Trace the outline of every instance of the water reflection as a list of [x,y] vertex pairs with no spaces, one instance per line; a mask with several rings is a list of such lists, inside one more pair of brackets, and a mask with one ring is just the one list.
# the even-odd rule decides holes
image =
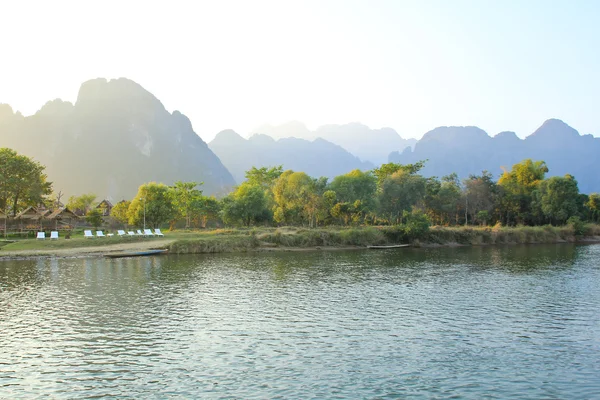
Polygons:
[[120,259],[47,259],[0,262],[0,398],[112,396],[116,397],[295,398],[462,397],[594,398],[600,390],[597,356],[600,345],[600,294],[598,290],[600,246],[564,246],[516,246],[442,249],[179,256]]

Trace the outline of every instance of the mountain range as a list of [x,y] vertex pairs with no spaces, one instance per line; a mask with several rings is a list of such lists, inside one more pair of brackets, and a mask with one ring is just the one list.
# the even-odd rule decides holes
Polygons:
[[403,139],[393,128],[372,129],[365,125],[358,123],[352,123],[341,125],[324,125],[311,132],[302,122],[293,121],[278,126],[264,125],[254,130],[251,134],[265,134],[275,139],[279,139],[292,137],[309,140],[320,138],[340,146],[363,161],[367,161],[376,165],[385,164],[391,151],[402,151],[406,148],[414,146],[417,141],[416,139]]
[[25,117],[5,104],[0,106],[0,147],[9,147],[46,165],[46,172],[56,192],[61,191],[69,196],[92,192],[103,198],[114,200],[131,199],[137,192],[138,186],[146,182],[153,181],[171,184],[178,180],[204,182],[202,189],[207,193],[227,192],[235,183],[233,177],[197,134],[193,130],[189,118],[177,111],[169,113],[158,99],[135,82],[123,78],[115,80],[95,79],[82,84],[75,104],[59,100],[49,101],[34,115]]
[[570,174],[575,176],[583,193],[600,192],[600,175],[597,171],[597,158],[600,153],[600,138],[582,134],[558,119],[547,120],[533,133],[522,140],[513,132],[502,132],[492,137],[478,127],[439,127],[427,132],[419,141],[402,139],[392,128],[373,129],[358,123],[342,125],[326,125],[310,132],[303,123],[293,122],[278,126],[262,125],[248,140],[232,130],[221,131],[208,145],[194,132],[190,120],[178,111],[169,113],[158,99],[135,82],[122,78],[108,81],[100,78],[83,83],[74,104],[59,99],[47,102],[35,115],[25,117],[5,104],[0,104],[0,147],[9,147],[42,163],[56,192],[61,191],[69,196],[92,192],[103,198],[116,201],[133,198],[142,183],[153,181],[171,184],[178,180],[204,182],[202,189],[208,194],[223,194],[244,180],[245,171],[253,167],[284,165],[285,169],[303,171],[314,177],[325,176],[331,178],[355,169],[368,170],[388,161],[405,164],[428,159],[422,173],[427,176],[442,176],[455,172],[462,178],[488,170],[496,178],[506,169],[526,158],[546,161],[550,171],[548,176]]
[[600,192],[600,175],[597,170],[598,166],[597,158],[600,154],[600,139],[588,134],[580,135],[578,131],[558,119],[548,119],[537,130],[524,139],[520,139],[514,132],[502,132],[492,137],[480,128],[474,127],[438,127],[428,132],[416,143],[414,150],[406,149],[402,152],[391,152],[388,161],[405,164],[423,160],[428,160],[422,172],[426,176],[442,176],[455,172],[463,179],[472,174],[479,174],[485,169],[498,178],[505,168],[509,170],[513,165],[527,158],[545,161],[549,169],[548,176],[561,176],[568,173],[572,175],[578,180],[580,191],[584,193]]
[[209,144],[209,148],[216,154],[232,174],[237,182],[241,184],[245,179],[245,172],[254,166],[258,167],[283,165],[284,170],[289,169],[297,171],[302,171],[313,177],[319,177],[324,176],[330,178],[343,174],[355,169],[368,170],[375,167],[371,162],[364,162],[341,147],[321,138],[317,138],[312,141],[298,138],[282,138],[277,140],[267,135],[261,134],[256,134],[247,139],[232,130],[223,130]]

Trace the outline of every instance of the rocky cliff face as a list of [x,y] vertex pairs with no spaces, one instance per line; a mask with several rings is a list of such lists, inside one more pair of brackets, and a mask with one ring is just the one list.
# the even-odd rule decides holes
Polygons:
[[580,190],[584,193],[600,192],[600,176],[597,172],[597,158],[600,153],[600,139],[589,135],[582,135],[564,122],[556,119],[550,119],[542,124],[536,131],[523,140],[519,139],[514,132],[502,132],[492,137],[477,127],[439,127],[425,134],[415,146],[414,151],[407,149],[402,153],[394,152],[389,155],[389,162],[410,163],[421,160],[428,160],[422,173],[428,176],[442,176],[455,172],[462,178],[466,178],[470,174],[479,174],[485,169],[497,177],[502,173],[502,167],[510,169],[512,165],[526,158],[545,161],[549,168],[549,176],[572,174],[578,181]]
[[55,190],[61,190],[69,195],[89,192],[118,201],[135,195],[140,184],[151,181],[171,184],[178,180],[204,182],[203,188],[206,193],[222,192],[234,185],[233,178],[217,157],[193,130],[189,119],[177,111],[169,113],[158,99],[135,82],[127,79],[108,80],[95,78],[82,84],[75,104],[56,100],[47,103],[34,115],[27,118],[15,113],[6,106],[0,107],[0,147],[10,147],[23,154],[33,157],[46,166],[49,180],[53,181]]
[[322,139],[317,139],[313,141],[295,138],[285,138],[276,140],[269,136],[258,133],[247,140],[232,130],[221,131],[208,145],[214,151],[233,175],[237,182],[240,183],[245,180],[245,172],[254,166],[258,167],[283,165],[283,169],[290,169],[304,172],[313,177],[319,177],[323,176],[331,178],[348,172],[354,169],[367,170],[373,168],[373,164],[361,161],[341,147]]

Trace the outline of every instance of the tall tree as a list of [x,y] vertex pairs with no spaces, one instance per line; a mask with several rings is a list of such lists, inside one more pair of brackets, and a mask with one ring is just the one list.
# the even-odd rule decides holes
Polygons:
[[47,182],[47,175],[44,173],[45,167],[39,163],[8,148],[0,148],[0,209],[4,211],[11,209],[14,217],[21,207],[34,206],[42,203],[45,196],[49,195],[52,191],[52,186],[51,182]]
[[162,183],[150,182],[140,186],[137,194],[131,202],[128,210],[129,224],[139,226],[145,220],[146,226],[157,228],[162,224],[172,219],[177,212],[172,200],[172,196],[170,188]]
[[189,230],[194,211],[199,212],[201,207],[202,191],[197,189],[196,188],[203,183],[191,182],[185,182],[177,181],[172,188],[173,204],[177,212],[177,217],[185,219],[185,228]]
[[223,199],[222,208],[223,221],[229,224],[242,224],[248,227],[255,223],[268,219],[269,210],[267,208],[267,201],[264,190],[258,186],[244,182],[230,195]]
[[93,206],[97,198],[96,194],[88,193],[89,194],[84,194],[77,196],[70,196],[67,203],[67,208],[74,212],[78,212],[81,214],[87,215],[87,214]]

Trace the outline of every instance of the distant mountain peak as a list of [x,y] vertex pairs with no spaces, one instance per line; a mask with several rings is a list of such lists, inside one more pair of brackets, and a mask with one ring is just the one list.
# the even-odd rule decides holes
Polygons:
[[493,139],[497,140],[508,141],[520,141],[521,139],[517,136],[515,132],[511,131],[503,131],[494,136]]
[[534,132],[526,138],[528,139],[532,138],[533,139],[556,140],[568,140],[580,136],[579,132],[561,120],[559,119],[548,119]]

